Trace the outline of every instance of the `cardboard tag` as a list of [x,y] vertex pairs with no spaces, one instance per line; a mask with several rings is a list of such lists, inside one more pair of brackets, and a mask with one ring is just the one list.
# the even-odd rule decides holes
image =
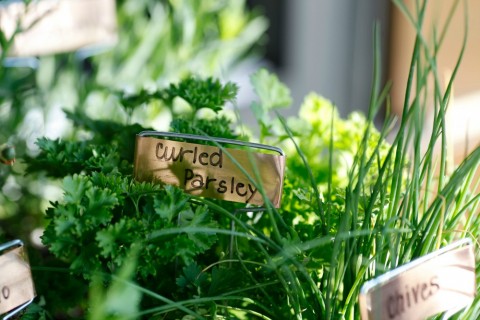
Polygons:
[[34,299],[35,295],[35,291],[29,264],[27,260],[21,242],[17,241],[12,244],[20,246],[10,250],[0,256],[0,314],[6,313],[20,307],[23,307]]
[[111,45],[117,41],[115,0],[51,0],[33,1],[26,5],[23,0],[0,2],[0,28],[9,40],[19,25],[22,31],[15,35],[13,44],[8,53],[9,56],[23,57],[49,54],[72,51],[89,46]]
[[[177,186],[194,195],[237,202],[247,203],[261,206],[265,204],[259,187],[263,188],[266,195],[275,207],[279,207],[283,188],[285,158],[281,149],[276,149],[279,155],[263,153],[255,153],[245,150],[234,149],[161,139],[147,136],[137,135],[134,166],[134,174],[136,179],[140,181],[158,181],[168,184]],[[217,138],[211,138],[211,140],[227,143],[245,144],[237,141]],[[246,144],[261,149],[263,145],[253,144]],[[261,179],[256,181],[257,173]],[[201,139],[201,136],[194,136]]]
[[362,319],[377,320],[381,319],[396,320],[421,320],[433,315],[446,311],[456,311],[466,306],[472,302],[475,296],[476,290],[475,261],[472,243],[470,239],[463,239],[391,271],[364,284],[361,290],[359,299]]

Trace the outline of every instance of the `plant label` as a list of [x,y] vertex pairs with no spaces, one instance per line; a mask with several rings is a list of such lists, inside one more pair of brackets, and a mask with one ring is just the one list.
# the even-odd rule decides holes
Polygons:
[[26,255],[23,249],[23,243],[17,240],[1,245],[1,251],[6,252],[0,256],[0,314],[4,314],[13,310],[18,309],[10,313],[12,315],[30,303],[35,297],[35,291],[29,264],[26,259]]
[[[200,136],[167,133],[148,132],[137,135],[134,165],[134,176],[139,181],[156,181],[180,187],[188,193],[193,195],[263,206],[264,202],[263,193],[275,207],[279,207],[282,193],[285,162],[285,158],[281,149],[257,144],[251,144],[228,139],[214,138],[207,138]],[[216,142],[219,146],[212,146],[161,139],[145,135],[171,136],[212,141]],[[254,153],[248,150],[221,147],[219,141],[223,144],[239,144],[261,149],[272,150],[280,154]]]
[[[115,0],[54,0],[32,1],[27,4],[23,1],[15,1],[8,1],[0,4],[0,28],[8,40],[14,35],[13,43],[9,48],[8,55],[18,57],[33,56],[72,51],[87,47],[109,46],[117,41]],[[16,29],[20,26],[20,32]]]
[[362,319],[377,320],[383,319],[394,320],[420,320],[442,312],[455,312],[466,306],[473,301],[476,291],[475,264],[473,246],[470,239],[463,239],[434,252],[413,261],[366,283],[362,287],[359,299]]

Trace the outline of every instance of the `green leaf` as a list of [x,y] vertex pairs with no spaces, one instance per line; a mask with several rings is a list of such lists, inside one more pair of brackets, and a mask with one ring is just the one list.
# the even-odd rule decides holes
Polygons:
[[78,220],[76,216],[76,211],[78,211],[78,208],[70,207],[66,207],[64,206],[57,209],[55,213],[59,216],[55,220],[55,232],[59,235],[66,234],[72,229],[76,229]]
[[[95,238],[98,242],[98,245],[101,250],[101,255],[106,258],[115,260],[117,262],[124,260],[126,253],[132,242],[139,240],[137,236],[142,234],[142,227],[138,220],[125,217],[116,223],[108,226],[104,229],[98,231]],[[118,263],[119,266],[122,263]]]
[[22,314],[21,319],[24,320],[46,320],[50,318],[47,318],[48,313],[38,304],[36,303],[31,303],[27,308]]
[[0,51],[6,51],[8,50],[8,46],[9,42],[6,37],[4,32],[1,29],[0,32]]
[[110,221],[113,216],[113,211],[114,207],[118,204],[118,200],[115,195],[108,189],[100,189],[96,187],[92,187],[86,191],[85,195],[87,199],[88,203],[87,209],[89,212],[88,224],[91,228],[95,228],[101,225],[103,225]]
[[190,290],[194,289],[198,292],[197,288],[201,288],[202,285],[206,282],[207,278],[207,274],[203,273],[200,267],[194,262],[182,268],[183,274],[176,279],[176,284],[183,290]]
[[186,205],[189,199],[181,190],[169,185],[165,187],[166,197],[155,197],[154,202],[155,213],[157,214],[168,223],[172,222],[172,221]]
[[86,176],[75,175],[73,176],[68,176],[64,178],[63,183],[63,187],[65,195],[64,196],[64,201],[68,203],[76,204],[80,204],[82,200],[86,190],[91,187],[91,183]]
[[99,276],[95,277],[92,283],[90,291],[90,307],[88,319],[92,320],[115,319],[119,320],[136,318],[138,313],[142,294],[137,285],[130,280],[134,277],[139,253],[141,247],[137,245],[133,245],[123,265],[111,282],[109,288],[103,289],[103,279]]
[[238,270],[230,268],[231,269],[213,267],[211,275],[211,281],[210,285],[208,289],[208,296],[213,296],[220,295],[227,291],[234,290],[241,287],[242,278],[242,274]]
[[41,172],[45,171],[49,176],[56,177],[63,177],[70,174],[80,173],[84,167],[85,161],[89,159],[92,155],[92,151],[88,147],[86,143],[82,142],[70,142],[58,140],[52,140],[45,138],[39,138],[36,142],[41,152],[36,158],[26,158],[29,173],[36,172]]
[[251,77],[251,82],[259,98],[260,98],[260,105],[259,105],[254,106],[254,113],[259,114],[259,110],[260,106],[267,111],[274,108],[285,107],[291,105],[292,101],[289,88],[285,85],[279,81],[278,77],[274,74],[270,73],[265,69],[261,69],[254,73]]
[[[173,119],[170,125],[172,131],[180,133],[185,133],[205,135],[212,137],[219,137],[233,139],[239,139],[239,136],[233,133],[231,129],[232,124],[230,120],[224,116],[220,116],[209,120],[205,119],[196,119],[196,118],[192,120],[188,119],[180,118]],[[206,141],[198,141],[198,143],[203,144],[212,144],[212,142]]]
[[100,172],[93,172],[90,179],[93,185],[102,189],[107,189],[114,193],[120,203],[123,202],[124,198],[129,190],[131,181],[132,181],[130,177],[126,177],[117,172],[113,172],[107,175],[107,174]]
[[[182,227],[191,227],[193,230],[196,227],[208,227],[215,228],[217,225],[212,219],[211,215],[208,210],[206,206],[200,206],[196,208],[195,212],[192,212],[191,209],[187,211],[183,211],[180,215],[179,220],[179,225]],[[210,234],[197,232],[189,232],[188,237],[194,242],[198,249],[202,251],[206,250],[216,241],[217,237],[214,233]]]
[[166,100],[171,104],[175,97],[181,97],[193,107],[197,111],[203,108],[207,108],[217,112],[221,110],[226,102],[234,100],[238,92],[238,88],[236,84],[228,82],[223,86],[218,79],[214,79],[210,77],[206,79],[202,79],[191,76],[183,80],[178,84],[171,84],[169,88],[166,90]]

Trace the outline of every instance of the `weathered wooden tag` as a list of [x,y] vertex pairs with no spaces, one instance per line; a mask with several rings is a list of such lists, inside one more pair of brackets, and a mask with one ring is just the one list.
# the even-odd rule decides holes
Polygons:
[[116,27],[116,12],[114,0],[52,0],[32,1],[27,4],[22,0],[0,2],[0,28],[8,40],[16,32],[18,24],[21,29],[20,33],[16,34],[8,55],[18,57],[33,56],[72,51],[89,46],[108,45],[115,43],[117,38]]
[[366,283],[362,287],[359,299],[362,319],[377,320],[381,319],[396,320],[421,320],[433,315],[447,311],[457,311],[471,303],[475,297],[476,289],[475,262],[472,241],[468,239],[463,239],[411,262]]
[[15,240],[0,246],[0,251],[5,252],[0,257],[0,314],[4,314],[10,311],[9,315],[12,315],[27,306],[35,297],[35,291],[29,264],[24,251],[23,243],[19,240]]
[[[279,207],[283,188],[285,157],[282,150],[278,148],[259,144],[247,143],[235,140],[219,138],[207,138],[202,136],[155,132],[141,132],[136,139],[134,170],[135,178],[140,181],[158,181],[168,184],[177,186],[194,195],[262,206],[264,202],[261,189],[275,207]],[[251,148],[268,150],[278,153],[278,155],[272,154],[252,152],[245,150],[234,149],[161,139],[151,136],[172,136],[186,138],[193,140],[208,140],[223,144],[233,144],[247,146]]]

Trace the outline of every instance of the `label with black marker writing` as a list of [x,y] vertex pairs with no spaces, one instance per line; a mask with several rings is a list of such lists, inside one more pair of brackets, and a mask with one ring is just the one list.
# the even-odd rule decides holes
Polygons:
[[437,251],[415,260],[366,283],[362,287],[359,300],[362,318],[364,320],[421,320],[441,312],[460,309],[473,301],[476,292],[475,263],[472,245],[470,239],[464,239]]
[[135,178],[140,181],[158,181],[180,187],[190,194],[212,198],[258,205],[264,205],[264,200],[259,188],[263,188],[265,194],[275,207],[279,207],[283,186],[283,180],[285,156],[265,153],[252,152],[245,150],[234,149],[161,139],[153,137],[137,136],[135,153],[134,170]]

